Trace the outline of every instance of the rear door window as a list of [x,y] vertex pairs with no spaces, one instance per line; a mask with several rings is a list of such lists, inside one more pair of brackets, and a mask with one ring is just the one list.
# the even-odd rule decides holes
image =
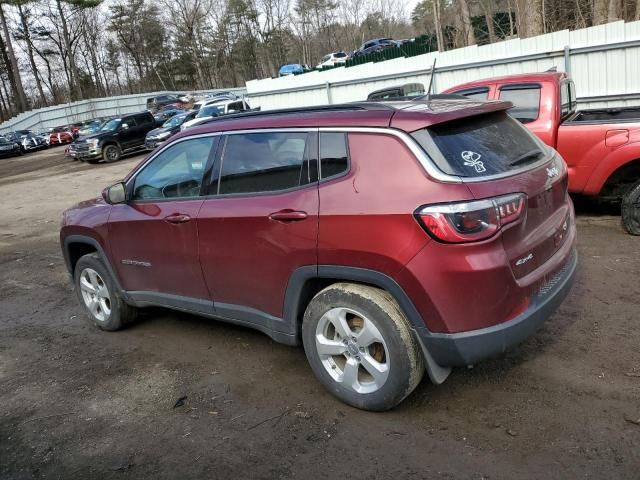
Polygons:
[[140,114],[135,117],[138,125],[143,126],[147,124],[151,124],[155,122],[152,115],[144,114]]
[[519,169],[540,160],[545,154],[543,148],[524,127],[504,112],[497,112],[474,117],[468,117],[436,125],[413,133],[412,135],[425,150],[444,173],[462,177],[479,177],[500,174]]
[[233,134],[228,136],[223,150],[222,163],[219,184],[219,194],[246,194],[270,192],[285,190],[305,185],[310,183],[308,163],[306,152],[309,138],[312,134],[305,132],[270,132],[264,133]]
[[242,101],[231,103],[230,103],[227,108],[228,113],[236,112],[240,112],[244,110],[244,105]]
[[540,101],[540,93],[541,89],[539,84],[516,85],[508,85],[500,87],[500,100],[509,101],[513,103],[513,108],[509,109],[509,114],[522,123],[529,123],[535,121],[539,117]]
[[127,117],[122,120],[122,125],[126,124],[127,125],[129,129],[135,127],[136,127],[137,124],[135,118],[133,117]]

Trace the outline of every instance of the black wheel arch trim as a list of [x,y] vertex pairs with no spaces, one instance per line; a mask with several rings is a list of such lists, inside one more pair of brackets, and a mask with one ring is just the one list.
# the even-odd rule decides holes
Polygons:
[[63,243],[63,254],[66,265],[72,279],[74,274],[70,253],[71,244],[84,244],[89,245],[95,248],[96,252],[102,260],[118,290],[125,300],[129,300],[127,293],[122,287],[119,279],[109,260],[104,249],[98,240],[93,237],[82,235],[69,235],[64,238]]
[[294,271],[290,278],[285,295],[285,301],[283,313],[284,319],[291,332],[296,332],[296,336],[301,325],[300,318],[306,306],[301,305],[303,289],[308,281],[327,279],[333,279],[367,284],[375,286],[385,290],[391,294],[397,302],[411,325],[414,337],[420,345],[425,363],[427,373],[433,383],[440,384],[445,381],[451,371],[451,367],[445,367],[438,365],[427,349],[422,337],[426,333],[430,335],[422,317],[411,300],[399,284],[389,276],[383,273],[365,268],[333,265],[302,266]]
[[343,281],[350,281],[369,284],[386,290],[396,299],[413,328],[425,328],[425,324],[420,314],[400,285],[386,274],[366,268],[333,265],[302,266],[294,271],[290,278],[285,295],[284,317],[287,322],[296,324],[302,313],[301,296],[304,286],[309,280],[318,279],[335,279]]
[[108,138],[99,143],[100,149],[104,149],[109,146],[116,146],[122,153],[122,148],[120,142],[114,138]]

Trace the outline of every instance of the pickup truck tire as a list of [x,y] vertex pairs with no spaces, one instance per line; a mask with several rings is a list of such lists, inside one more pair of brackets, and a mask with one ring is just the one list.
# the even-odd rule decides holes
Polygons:
[[640,235],[640,180],[622,197],[621,218],[623,227],[629,234],[636,235]]
[[113,144],[109,144],[104,147],[102,151],[102,155],[103,159],[106,163],[116,162],[120,159],[121,153],[120,149],[117,145]]
[[327,390],[346,403],[363,410],[382,411],[393,408],[412,392],[419,383],[425,371],[421,349],[413,335],[408,321],[391,295],[386,291],[373,287],[348,283],[336,283],[319,292],[310,302],[305,312],[302,327],[302,337],[306,356],[315,375]]
[[125,303],[121,297],[107,269],[98,254],[93,253],[82,256],[77,262],[74,271],[74,283],[80,302],[84,306],[90,320],[102,330],[113,331],[123,328],[137,318],[137,309]]

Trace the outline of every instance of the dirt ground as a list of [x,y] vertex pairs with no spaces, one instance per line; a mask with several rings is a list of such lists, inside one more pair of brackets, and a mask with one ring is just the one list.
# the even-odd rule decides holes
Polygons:
[[[87,321],[69,283],[58,243],[60,213],[74,202],[97,195],[103,187],[124,176],[142,156],[107,165],[86,165],[63,158],[61,147],[15,159],[0,159],[0,479],[109,479],[350,478],[541,479],[551,478],[638,479],[640,462],[640,238],[625,235],[616,216],[580,203],[578,217],[580,263],[577,281],[567,301],[536,335],[504,357],[486,361],[472,369],[456,369],[446,383],[436,387],[425,379],[415,392],[394,411],[377,415],[350,408],[327,394],[311,374],[302,349],[279,345],[255,331],[162,309],[149,310],[141,321],[123,332],[103,333]],[[173,408],[182,396],[185,405]]]

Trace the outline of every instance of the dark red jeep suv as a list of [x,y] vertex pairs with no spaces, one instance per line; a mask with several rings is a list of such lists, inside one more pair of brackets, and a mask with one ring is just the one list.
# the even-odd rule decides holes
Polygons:
[[234,115],[179,134],[151,154],[122,181],[106,189],[101,198],[79,204],[64,213],[60,243],[77,292],[92,321],[105,330],[118,330],[135,318],[137,309],[154,305],[190,312],[255,328],[279,342],[294,345],[302,343],[314,374],[330,392],[352,406],[381,411],[397,405],[419,384],[425,370],[434,384],[443,382],[454,366],[465,366],[504,351],[532,334],[567,296],[577,264],[575,223],[572,203],[567,194],[567,169],[562,158],[505,113],[512,104],[441,97],[425,101],[366,103]]

